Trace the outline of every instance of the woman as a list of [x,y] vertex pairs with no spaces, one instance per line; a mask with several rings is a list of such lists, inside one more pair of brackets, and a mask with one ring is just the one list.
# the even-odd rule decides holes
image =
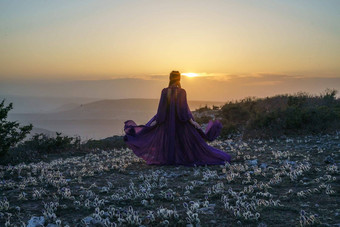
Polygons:
[[177,70],[170,73],[170,79],[169,86],[162,90],[157,113],[146,125],[141,125],[137,126],[134,121],[130,120],[125,122],[124,130],[126,134],[123,138],[130,149],[139,157],[143,158],[147,164],[168,165],[188,165],[186,166],[201,165],[223,164],[231,161],[231,156],[224,152],[208,145],[205,140],[213,141],[218,136],[221,130],[222,126],[219,121],[210,121],[204,133],[198,123],[194,121],[193,116],[187,104],[186,91],[180,87],[180,74]]

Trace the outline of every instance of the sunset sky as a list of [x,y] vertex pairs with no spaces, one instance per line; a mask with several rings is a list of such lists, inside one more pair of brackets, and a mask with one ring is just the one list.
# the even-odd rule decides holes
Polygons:
[[[194,73],[199,77],[187,78],[182,82],[191,94],[190,99],[209,99],[222,100],[253,95],[270,95],[281,92],[294,92],[298,91],[319,92],[328,87],[340,89],[340,0],[313,0],[255,1],[251,0],[227,1],[174,0],[170,1],[147,1],[143,0],[129,1],[102,1],[84,0],[32,1],[0,0],[0,88],[4,94],[31,95],[56,95],[58,91],[46,90],[39,92],[34,87],[39,87],[42,80],[57,87],[62,83],[78,84],[93,81],[120,81],[120,88],[123,93],[110,93],[109,87],[105,92],[95,90],[86,95],[76,85],[75,93],[66,92],[62,95],[105,97],[110,98],[149,97],[158,98],[160,89],[166,86],[170,70],[178,70],[183,73]],[[126,92],[132,82],[127,78],[135,78],[137,82],[148,80],[153,87],[145,86],[145,94],[138,94],[133,90]],[[201,95],[202,87],[211,94]]]

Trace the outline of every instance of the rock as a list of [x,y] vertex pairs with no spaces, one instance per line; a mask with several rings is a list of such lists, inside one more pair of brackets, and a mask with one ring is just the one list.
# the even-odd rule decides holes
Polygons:
[[260,223],[259,223],[257,227],[267,227],[267,224],[266,224],[262,222]]
[[325,163],[328,164],[334,164],[335,163],[334,159],[330,156],[327,156],[324,160]]
[[58,225],[54,224],[50,224],[52,223],[49,224],[45,227],[58,227]]
[[212,215],[214,214],[213,209],[209,207],[206,207],[198,209],[201,213],[205,214]]
[[265,163],[261,163],[260,168],[262,169],[266,169],[268,165]]
[[104,212],[104,216],[103,214],[104,217],[109,217],[110,216],[108,212]]
[[88,216],[88,217],[83,218],[85,224],[89,225],[93,223],[94,219],[93,218]]
[[172,172],[170,173],[164,173],[164,175],[162,176],[169,178],[176,178],[181,176],[185,174],[179,174]]
[[28,223],[27,227],[37,227],[44,226],[45,220],[43,216],[37,217],[33,216],[28,222]]
[[88,225],[92,225],[90,226],[94,225],[98,225],[102,223],[100,221],[95,219],[95,218],[88,216],[84,218],[83,217],[84,222]]
[[248,160],[246,161],[248,165],[250,165],[254,166],[258,164],[258,163],[257,159],[253,159],[255,160]]
[[286,160],[285,159],[284,164],[289,164],[293,166],[297,164],[296,163],[295,161]]

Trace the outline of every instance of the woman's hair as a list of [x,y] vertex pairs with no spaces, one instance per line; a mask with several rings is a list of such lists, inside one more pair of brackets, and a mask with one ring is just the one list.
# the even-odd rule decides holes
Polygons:
[[180,75],[179,71],[172,71],[170,74],[169,80],[170,79],[168,87],[169,86],[176,85],[181,88],[180,79],[181,75]]

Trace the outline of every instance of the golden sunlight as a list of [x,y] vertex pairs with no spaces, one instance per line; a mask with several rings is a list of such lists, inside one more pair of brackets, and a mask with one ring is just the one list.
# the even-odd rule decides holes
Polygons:
[[180,74],[188,77],[197,77],[200,75],[196,73],[182,73]]

